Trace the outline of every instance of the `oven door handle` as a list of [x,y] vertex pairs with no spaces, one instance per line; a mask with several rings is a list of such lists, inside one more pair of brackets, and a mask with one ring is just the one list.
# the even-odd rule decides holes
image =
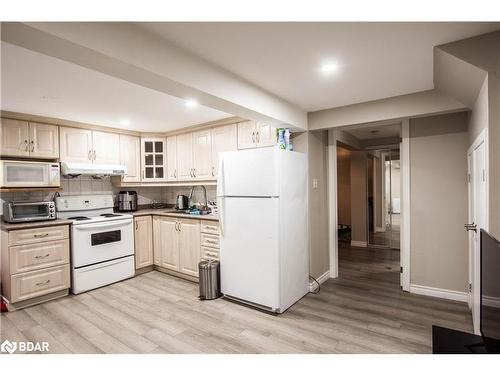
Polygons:
[[110,223],[102,222],[90,224],[85,224],[75,225],[74,228],[76,230],[85,231],[99,229],[99,230],[120,227],[124,227],[132,224],[132,219],[125,219],[127,220],[122,220]]

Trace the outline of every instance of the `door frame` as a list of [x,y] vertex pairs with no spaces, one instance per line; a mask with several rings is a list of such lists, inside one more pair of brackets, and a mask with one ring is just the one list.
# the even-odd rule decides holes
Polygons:
[[[474,199],[474,193],[472,189],[472,185],[471,154],[484,142],[484,168],[485,190],[485,207],[484,228],[487,232],[489,229],[489,182],[488,131],[485,127],[479,134],[469,148],[466,155],[467,159],[468,187],[468,222],[470,223],[472,219],[472,211]],[[477,282],[479,276],[473,271],[478,271],[478,267],[473,267],[472,259],[478,259],[477,255],[475,258],[475,248],[470,231],[468,234],[468,259],[469,263],[468,270],[468,280],[469,284],[468,297],[468,306],[472,312],[474,308],[473,303],[473,295],[470,286],[474,285],[474,278]],[[474,333],[480,334],[478,316],[475,320],[473,314],[473,323]],[[476,317],[479,313],[479,312],[476,313]]]
[[[404,291],[409,291],[410,287],[410,183],[410,148],[409,119],[402,119],[401,132],[402,136],[400,148],[401,172],[401,247],[400,252],[402,268],[401,279],[401,286]],[[328,217],[329,237],[329,273],[331,278],[338,278],[338,234],[337,230],[338,226],[337,197],[337,142],[340,138],[338,132],[342,129],[336,128],[330,128],[328,132],[328,190],[327,188],[329,207]]]

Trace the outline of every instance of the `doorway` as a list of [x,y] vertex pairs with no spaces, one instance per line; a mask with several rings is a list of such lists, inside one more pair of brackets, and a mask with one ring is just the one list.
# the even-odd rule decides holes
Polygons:
[[399,152],[399,147],[392,149],[384,149],[373,150],[367,167],[368,183],[368,211],[369,215],[368,220],[368,244],[375,247],[381,247],[389,249],[400,250],[401,198],[401,166]]
[[337,253],[337,275],[342,278],[355,279],[359,282],[375,283],[400,290],[400,251],[401,179],[400,146],[401,122],[397,124],[343,128],[335,131],[339,134],[335,144],[336,203],[337,229],[336,243]]

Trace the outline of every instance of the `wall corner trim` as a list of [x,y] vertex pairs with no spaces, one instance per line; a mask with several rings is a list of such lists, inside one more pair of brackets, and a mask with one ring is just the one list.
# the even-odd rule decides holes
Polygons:
[[[317,280],[320,284],[320,285],[327,281],[330,277],[330,272],[328,269],[327,271],[318,277]],[[317,288],[317,283],[311,280],[309,283],[309,291],[312,292],[316,290]]]
[[450,290],[439,288],[411,284],[409,290],[410,293],[434,297],[451,300],[463,302],[467,302],[469,297],[467,292],[463,292]]

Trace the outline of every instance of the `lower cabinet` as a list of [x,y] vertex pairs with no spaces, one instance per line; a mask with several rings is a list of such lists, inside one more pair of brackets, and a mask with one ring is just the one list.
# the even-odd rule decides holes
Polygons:
[[198,277],[198,264],[201,258],[200,253],[200,225],[199,220],[159,216],[153,216],[153,223],[154,264],[164,268],[191,276]]
[[138,269],[149,266],[153,265],[153,233],[152,216],[139,216],[134,219],[134,223],[135,261],[135,268]]

